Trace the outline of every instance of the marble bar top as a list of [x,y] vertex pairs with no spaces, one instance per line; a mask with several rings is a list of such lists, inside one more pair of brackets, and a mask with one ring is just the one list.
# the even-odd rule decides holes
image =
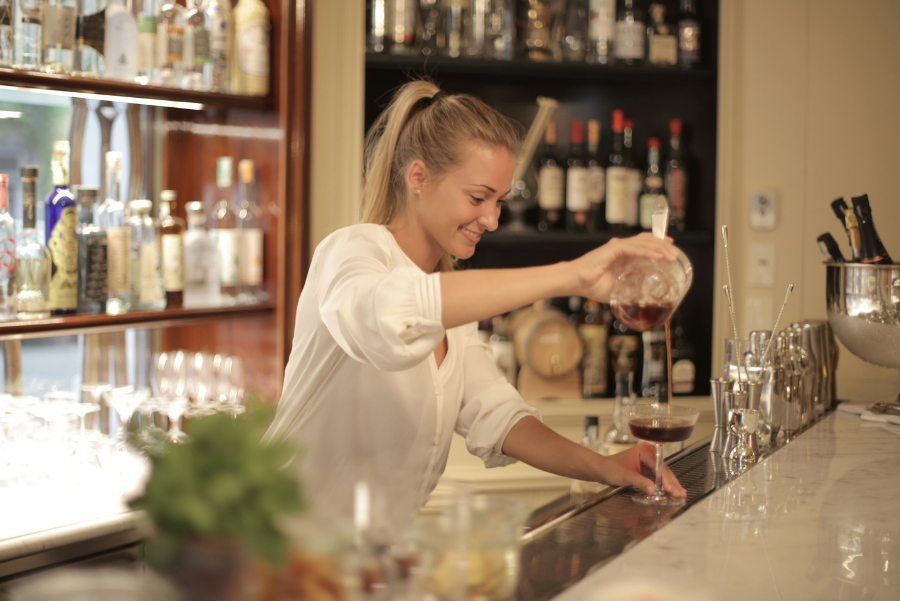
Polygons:
[[555,601],[594,601],[639,599],[764,600],[900,600],[900,428],[863,421],[857,416],[835,411],[801,435],[723,487],[692,506],[674,520],[555,597]]

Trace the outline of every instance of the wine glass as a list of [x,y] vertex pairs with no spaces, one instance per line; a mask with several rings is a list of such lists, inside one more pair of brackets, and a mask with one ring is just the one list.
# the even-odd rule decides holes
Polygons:
[[108,393],[109,404],[116,412],[120,420],[120,424],[115,437],[119,439],[116,445],[116,449],[125,449],[127,446],[127,431],[131,418],[138,407],[150,397],[150,388],[136,388],[130,385],[115,388]]
[[653,495],[642,494],[631,498],[637,504],[660,507],[678,506],[684,504],[686,500],[673,498],[663,489],[662,476],[664,468],[664,444],[670,442],[682,442],[690,438],[700,413],[698,409],[687,407],[669,407],[663,404],[645,404],[626,407],[626,411],[629,427],[633,435],[639,439],[655,443],[657,455],[655,471],[656,477],[656,490]]
[[243,377],[243,366],[240,357],[224,357],[221,363],[217,380],[218,396],[220,404],[219,410],[230,414],[234,417],[245,412],[245,407],[241,404],[244,396]]

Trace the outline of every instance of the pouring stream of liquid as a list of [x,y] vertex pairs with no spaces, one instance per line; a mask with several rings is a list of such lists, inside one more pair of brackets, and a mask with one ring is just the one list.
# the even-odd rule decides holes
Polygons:
[[[652,231],[654,236],[664,241],[667,232],[669,208],[666,199],[661,197],[654,204],[651,216]],[[667,405],[669,418],[672,419],[672,359],[671,336],[671,324],[669,319],[665,324],[667,359],[667,391],[668,401]]]

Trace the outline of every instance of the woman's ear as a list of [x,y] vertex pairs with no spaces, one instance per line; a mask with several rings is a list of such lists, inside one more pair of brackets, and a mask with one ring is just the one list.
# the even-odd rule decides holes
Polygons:
[[406,180],[409,187],[413,193],[416,193],[422,189],[425,183],[426,177],[426,170],[424,162],[416,158],[410,165],[407,175]]

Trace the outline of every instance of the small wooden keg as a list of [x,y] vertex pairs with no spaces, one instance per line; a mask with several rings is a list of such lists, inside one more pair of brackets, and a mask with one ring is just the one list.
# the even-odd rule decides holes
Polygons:
[[543,307],[526,310],[517,322],[514,333],[514,341],[518,363],[521,365],[517,388],[524,399],[531,400],[558,398],[581,398],[581,382],[579,366],[584,350],[582,341],[576,329],[569,321],[566,315],[555,309]]

